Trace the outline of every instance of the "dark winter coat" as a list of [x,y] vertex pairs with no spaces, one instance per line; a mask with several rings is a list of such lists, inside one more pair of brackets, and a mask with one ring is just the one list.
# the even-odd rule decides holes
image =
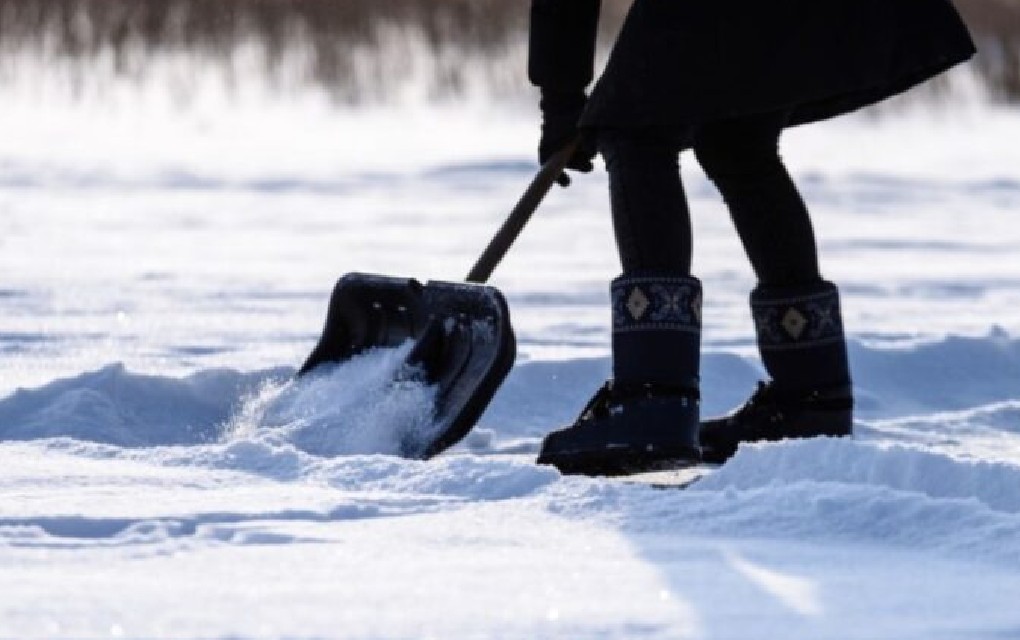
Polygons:
[[[690,124],[792,108],[791,126],[836,116],[895,95],[971,57],[975,49],[965,26],[949,0],[634,0],[605,71],[593,90],[582,120],[584,125],[623,127]],[[565,92],[581,91],[591,82],[600,0],[533,0],[529,70],[531,81],[542,89]]]

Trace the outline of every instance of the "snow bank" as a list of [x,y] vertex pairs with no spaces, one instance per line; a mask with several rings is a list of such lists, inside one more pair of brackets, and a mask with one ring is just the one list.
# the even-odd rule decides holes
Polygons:
[[26,440],[61,437],[112,444],[124,447],[197,444],[217,440],[239,398],[252,394],[269,380],[280,380],[287,374],[284,369],[247,373],[223,369],[201,371],[183,378],[145,375],[127,371],[122,364],[111,364],[96,371],[65,379],[56,380],[37,389],[20,389],[0,402],[0,440]]
[[858,385],[858,415],[884,418],[912,413],[955,410],[1020,398],[1020,340],[999,329],[993,329],[986,336],[970,337],[949,336],[940,340],[889,348],[878,347],[855,341],[850,344],[852,370]]
[[[20,440],[65,437],[126,447],[202,444],[221,440],[240,443],[262,438],[275,445],[288,443],[312,455],[394,454],[427,438],[433,399],[428,388],[409,380],[395,385],[396,370],[404,358],[400,350],[384,350],[352,361],[335,370],[293,382],[293,369],[282,368],[244,373],[226,369],[206,370],[181,378],[135,374],[116,364],[29,390],[21,389],[0,401],[0,440]],[[963,432],[1005,437],[1019,435],[1016,401],[1020,403],[1020,341],[997,329],[982,337],[949,337],[936,341],[892,347],[851,340],[850,349],[857,390],[858,431],[861,436],[933,444],[924,434],[931,433],[936,440],[947,441]],[[569,423],[593,391],[610,373],[608,358],[524,362],[515,367],[466,445],[478,453],[530,453],[547,431]],[[763,374],[756,360],[710,349],[703,357],[703,414],[716,415],[739,405]],[[1007,440],[988,444],[1007,451],[1019,443]]]
[[914,551],[1020,569],[1020,500],[1015,489],[1020,483],[1020,465],[966,461],[917,449],[833,439],[819,439],[742,447],[735,458],[710,477],[683,491],[636,488],[611,481],[569,480],[550,507],[560,514],[611,521],[635,535],[701,536],[748,539],[791,540],[819,545],[850,544]]
[[69,379],[59,380],[34,390],[19,390],[0,402],[0,440],[26,440],[62,437],[126,447],[142,447],[201,444],[225,440],[240,448],[260,439],[277,445],[289,444],[304,452],[325,456],[368,454],[416,454],[431,438],[434,390],[408,375],[397,376],[407,352],[407,347],[370,352],[336,367],[324,368],[296,381],[288,368],[248,373],[222,369],[204,371],[182,378],[142,375],[129,372],[119,363]]
[[762,488],[775,483],[819,482],[868,485],[921,494],[934,498],[957,498],[971,500],[993,510],[1020,514],[1020,465],[963,459],[910,447],[823,438],[809,441],[792,441],[779,444],[744,445],[733,459],[717,472],[697,485],[699,490],[744,489]]

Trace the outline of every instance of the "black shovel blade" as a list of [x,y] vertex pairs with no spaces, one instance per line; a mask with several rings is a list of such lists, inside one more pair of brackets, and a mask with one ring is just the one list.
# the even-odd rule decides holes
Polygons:
[[300,377],[323,364],[343,362],[369,349],[398,347],[408,340],[414,341],[406,364],[421,371],[427,383],[437,386],[435,411],[434,438],[431,443],[404,452],[407,457],[427,459],[456,444],[473,428],[512,367],[516,356],[516,344],[505,299],[497,289],[483,285],[430,281],[423,285],[415,279],[355,273],[343,276],[334,288],[322,337],[298,373]]

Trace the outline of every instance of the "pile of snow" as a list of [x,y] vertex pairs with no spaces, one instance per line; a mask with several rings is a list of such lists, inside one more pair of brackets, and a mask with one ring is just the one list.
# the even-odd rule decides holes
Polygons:
[[325,456],[378,454],[416,456],[434,439],[434,411],[435,389],[404,368],[410,344],[399,348],[370,350],[341,364],[325,365],[296,380],[290,368],[247,373],[223,369],[205,371],[179,378],[134,374],[118,363],[71,379],[57,380],[35,390],[20,389],[0,402],[0,440],[26,440],[62,437],[128,447],[208,444],[215,442],[263,441],[278,445],[287,444],[312,455]]
[[123,364],[111,364],[92,372],[54,381],[35,389],[19,389],[0,401],[0,440],[6,441],[61,437],[112,444],[123,447],[199,444],[218,440],[239,398],[253,394],[269,381],[283,379],[287,372],[283,369],[248,373],[225,369],[204,370],[181,378],[141,374],[128,371]]
[[690,490],[678,529],[692,533],[792,538],[830,543],[835,541],[887,545],[907,549],[921,549],[963,559],[988,561],[1020,570],[1020,471],[1020,465],[969,460],[904,446],[842,440],[816,440],[744,447],[731,462]]

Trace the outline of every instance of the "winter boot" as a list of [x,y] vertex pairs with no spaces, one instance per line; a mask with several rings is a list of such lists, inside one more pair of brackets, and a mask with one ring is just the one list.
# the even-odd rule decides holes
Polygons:
[[697,440],[700,402],[698,384],[702,293],[699,281],[688,276],[624,276],[612,282],[613,318],[613,378],[598,391],[571,427],[549,434],[543,443],[538,462],[555,466],[563,473],[591,475],[620,475],[698,461],[700,457]]
[[759,287],[752,293],[751,304],[762,361],[772,380],[761,384],[745,405],[727,416],[706,421],[701,424],[699,439],[705,461],[722,463],[734,454],[739,442],[774,441],[790,438],[852,435],[853,396],[837,288],[831,283],[820,281],[818,283],[791,287]]

